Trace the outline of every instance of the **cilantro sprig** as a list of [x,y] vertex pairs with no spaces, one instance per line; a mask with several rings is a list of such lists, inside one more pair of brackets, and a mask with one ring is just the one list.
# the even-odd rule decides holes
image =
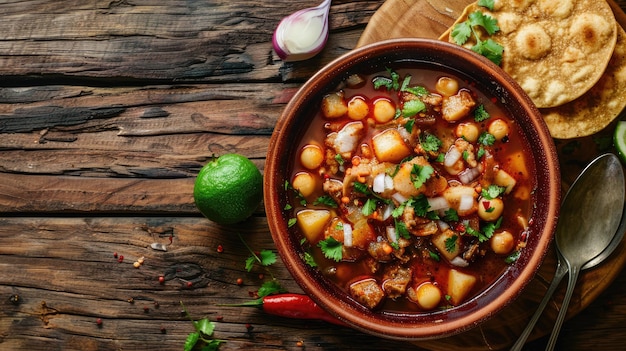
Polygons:
[[[476,42],[471,48],[472,51],[484,56],[496,64],[500,65],[504,49],[502,45],[490,38],[482,41],[479,28],[482,28],[490,37],[500,30],[495,18],[480,11],[474,11],[468,15],[468,19],[464,22],[458,23],[453,27],[451,34],[452,38],[457,45],[464,45],[472,36]],[[493,1],[479,1],[478,5],[493,9]]]
[[184,346],[184,351],[189,351],[194,350],[199,343],[203,343],[201,350],[204,351],[218,351],[219,345],[226,342],[225,340],[211,339],[215,328],[215,323],[211,322],[207,317],[199,320],[194,321],[186,309],[182,301],[180,303],[186,316],[190,319],[196,331],[187,335]]

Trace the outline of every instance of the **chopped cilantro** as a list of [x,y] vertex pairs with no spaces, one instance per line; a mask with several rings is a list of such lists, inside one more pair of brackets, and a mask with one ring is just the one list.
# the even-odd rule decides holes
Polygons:
[[428,210],[430,206],[428,202],[428,199],[422,194],[419,195],[408,200],[410,206],[414,208],[415,212],[418,216],[425,217],[428,212]]
[[440,153],[435,160],[435,161],[439,163],[443,163],[445,159],[445,155],[444,153]]
[[284,210],[291,210],[293,208],[291,204],[287,203],[284,207]]
[[382,87],[384,87],[389,90],[392,90],[392,86],[393,84],[391,79],[387,77],[379,77],[381,76],[373,78],[372,82],[374,87],[374,89],[378,90]]
[[396,232],[398,236],[403,238],[406,239],[410,238],[410,234],[406,225],[403,221],[401,221],[395,220],[395,224],[394,222]]
[[429,165],[422,166],[416,165],[418,164],[413,164],[410,175],[411,180],[415,188],[417,189],[421,188],[424,183],[433,175],[434,171],[433,167]]
[[287,292],[285,291],[287,290],[283,288],[278,281],[274,280],[264,281],[263,283],[259,289],[258,288],[257,294],[260,298],[274,294]]
[[366,195],[368,195],[372,192],[369,189],[366,184],[359,182],[355,182],[354,181],[353,186],[355,190],[356,191]]
[[491,134],[486,132],[482,132],[484,133],[481,133],[478,139],[478,143],[485,146],[492,146],[495,142],[496,141],[495,137]]
[[446,251],[452,253],[450,252],[454,252],[456,249],[456,244],[458,236],[456,235],[454,235],[450,237],[446,239],[445,239],[444,243]]
[[342,156],[340,155],[342,154],[336,154],[334,158],[339,165],[343,165],[345,161],[344,160]]
[[412,117],[426,109],[426,106],[423,101],[419,100],[409,100],[404,102],[402,109],[402,114],[406,117]]
[[464,45],[473,34],[476,43],[471,49],[475,52],[484,56],[498,65],[501,63],[502,55],[504,49],[501,45],[489,38],[486,40],[481,40],[479,33],[476,30],[477,27],[483,28],[488,35],[492,35],[500,30],[496,19],[489,15],[484,14],[480,11],[474,11],[468,15],[468,19],[466,21],[456,24],[453,28],[451,34],[452,38],[457,45]]
[[438,137],[434,135],[429,133],[424,133],[420,138],[420,143],[423,149],[428,152],[433,152],[438,151],[442,144],[442,142]]
[[372,215],[376,209],[377,204],[375,199],[367,199],[364,205],[363,204],[362,213],[365,217],[366,216]]
[[407,74],[403,80],[402,85],[401,83],[400,91],[406,91],[406,90],[410,84],[411,76]]
[[484,234],[483,233],[468,226],[467,228],[466,226],[466,233],[475,237],[479,239],[480,242],[484,242],[490,239]]
[[408,201],[401,204],[397,207],[393,209],[392,213],[392,217],[395,218],[397,218],[401,216],[404,211],[405,208]]
[[486,151],[481,145],[478,150],[476,155],[476,159],[480,159],[481,158],[485,155]]
[[328,238],[319,242],[318,245],[326,258],[333,260],[337,262],[341,261],[342,257],[342,250],[343,244],[332,237],[328,237]]
[[462,159],[465,161],[467,161],[470,155],[470,153],[466,150],[465,149],[462,153]]
[[267,267],[275,263],[277,259],[276,255],[273,251],[267,250],[261,250],[258,255],[253,253],[250,257],[247,258],[245,262],[246,262],[245,267],[248,272],[250,272],[257,261],[261,266]]
[[415,125],[415,121],[416,120],[412,119],[408,121],[407,121],[404,126],[407,131],[407,132],[411,133],[413,129],[414,123]]
[[490,200],[490,199],[494,199],[500,196],[501,195],[506,191],[506,187],[500,186],[493,184],[492,184],[487,187],[487,189],[483,188],[481,194],[483,198]]
[[484,105],[480,104],[474,111],[474,120],[477,122],[482,122],[490,118],[491,117],[489,113],[485,110]]
[[501,225],[502,221],[502,217],[501,217],[495,222],[491,222],[484,225],[482,229],[484,234],[488,239],[492,237],[496,229],[497,230]]
[[206,318],[195,321],[192,318],[181,301],[180,303],[186,316],[190,319],[196,332],[189,333],[185,341],[183,349],[185,351],[190,351],[202,346],[202,350],[209,351],[214,351],[218,350],[220,344],[227,342],[223,340],[211,339],[215,328],[215,323]]
[[295,218],[290,218],[288,221],[288,227],[292,227],[297,223],[297,219]]
[[521,252],[518,250],[516,250],[505,258],[505,263],[510,264],[518,260],[521,255]]
[[311,253],[307,251],[306,251],[302,254],[302,258],[305,263],[309,266],[313,268],[317,267],[318,266],[314,259],[313,255],[311,255]]
[[459,220],[459,218],[458,214],[456,210],[452,208],[446,210],[444,216],[444,220],[447,221],[451,222],[455,222]]
[[494,0],[478,0],[477,5],[480,6],[488,8],[489,10],[493,10],[494,8]]
[[337,208],[338,206],[334,199],[328,195],[324,195],[319,197],[314,201],[313,205],[324,205],[333,208]]
[[408,92],[417,96],[424,96],[429,94],[429,91],[424,87],[420,86],[416,86],[414,87],[407,87],[402,91],[404,91]]
[[428,251],[429,257],[435,261],[438,262],[440,261],[440,256],[436,253],[432,251]]

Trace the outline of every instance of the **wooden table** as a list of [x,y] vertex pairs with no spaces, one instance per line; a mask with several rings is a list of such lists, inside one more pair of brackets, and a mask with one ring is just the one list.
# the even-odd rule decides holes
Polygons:
[[[289,98],[310,75],[332,59],[354,48],[371,16],[384,0],[345,0],[332,2],[329,44],[320,55],[306,62],[284,63],[272,52],[271,35],[279,19],[299,9],[317,4],[311,0],[221,1],[64,0],[0,1],[0,307],[0,350],[182,350],[187,335],[195,330],[181,310],[183,302],[193,319],[209,318],[216,326],[213,337],[227,341],[218,350],[426,350],[426,346],[386,340],[322,322],[293,320],[269,316],[256,309],[217,306],[249,300],[266,278],[262,269],[245,270],[244,261],[250,255],[237,234],[254,250],[274,249],[262,207],[247,222],[231,226],[219,226],[201,216],[193,204],[192,189],[197,172],[215,154],[235,152],[249,156],[262,170],[272,128]],[[559,350],[616,350],[626,344],[626,271],[586,309],[565,324],[557,346]],[[280,261],[270,268],[278,281],[291,292],[301,292]],[[542,348],[546,343],[545,336],[527,345],[528,351]],[[167,251],[152,249],[153,242],[166,245]],[[145,262],[136,269],[133,264],[143,257]]]

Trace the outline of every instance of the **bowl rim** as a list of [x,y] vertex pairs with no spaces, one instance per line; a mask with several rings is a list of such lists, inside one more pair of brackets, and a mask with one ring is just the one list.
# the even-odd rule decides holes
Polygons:
[[[454,335],[475,327],[494,315],[520,295],[525,286],[532,280],[546,255],[554,236],[560,205],[561,191],[559,162],[553,140],[539,111],[520,86],[498,66],[485,58],[457,45],[433,39],[413,38],[387,39],[386,40],[366,45],[350,51],[329,63],[307,80],[290,100],[278,120],[270,140],[264,173],[264,202],[270,231],[282,260],[294,279],[306,294],[327,311],[356,329],[371,334],[387,338],[409,340],[428,340]],[[538,150],[542,164],[536,167],[536,173],[541,173],[546,181],[542,189],[548,191],[545,202],[538,204],[545,213],[541,220],[544,226],[534,237],[537,246],[531,256],[526,249],[523,253],[525,262],[524,267],[515,266],[517,277],[508,287],[497,281],[470,301],[462,304],[468,312],[463,312],[461,317],[449,319],[446,315],[449,311],[429,314],[436,317],[424,318],[418,326],[409,323],[407,317],[386,313],[382,315],[395,320],[381,322],[379,313],[374,313],[339,296],[337,289],[331,288],[306,267],[289,235],[281,234],[289,232],[280,202],[281,197],[277,189],[284,185],[285,177],[279,172],[281,165],[285,163],[285,149],[280,142],[293,140],[292,132],[295,127],[294,115],[297,107],[310,102],[316,95],[311,91],[322,90],[329,81],[336,80],[344,71],[373,58],[381,57],[386,53],[409,50],[423,51],[432,56],[445,54],[464,61],[464,65],[476,66],[479,73],[489,75],[495,86],[499,86],[509,98],[522,102],[519,107],[524,111],[524,118],[532,125],[527,128],[538,133],[527,138]],[[483,301],[479,298],[487,294],[496,295],[491,301]]]

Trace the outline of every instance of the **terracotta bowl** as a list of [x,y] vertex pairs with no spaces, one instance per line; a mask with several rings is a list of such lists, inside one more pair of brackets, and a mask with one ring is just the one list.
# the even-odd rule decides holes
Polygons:
[[[328,64],[308,80],[295,95],[286,107],[276,126],[270,142],[265,168],[264,199],[270,230],[280,255],[295,280],[308,295],[327,311],[354,328],[381,337],[409,340],[423,340],[445,337],[471,329],[491,317],[521,294],[528,282],[532,280],[546,253],[554,234],[560,202],[560,175],[557,157],[552,138],[538,110],[519,86],[501,69],[484,58],[458,46],[439,41],[423,39],[400,39],[375,43],[352,51]],[[370,311],[355,301],[316,270],[303,262],[300,237],[295,227],[289,227],[287,221],[293,215],[285,211],[288,197],[284,185],[289,178],[289,170],[297,155],[298,141],[308,126],[312,111],[316,111],[323,96],[337,87],[338,83],[351,73],[366,71],[384,71],[386,65],[397,61],[412,62],[440,67],[444,66],[477,83],[491,95],[499,98],[521,128],[532,147],[527,151],[536,171],[536,188],[532,195],[534,205],[527,244],[520,257],[492,285],[469,301],[447,310],[416,314]]]

